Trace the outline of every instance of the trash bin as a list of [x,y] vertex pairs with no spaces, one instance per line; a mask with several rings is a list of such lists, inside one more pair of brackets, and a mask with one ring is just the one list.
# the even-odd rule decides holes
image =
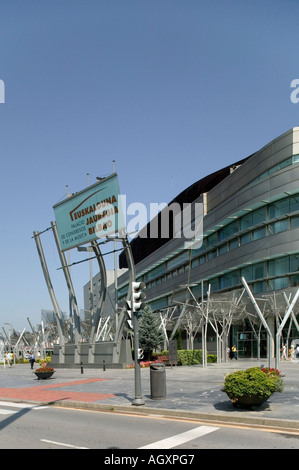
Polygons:
[[150,365],[150,381],[151,395],[151,399],[165,399],[166,397],[166,374],[165,365],[162,363],[156,363]]

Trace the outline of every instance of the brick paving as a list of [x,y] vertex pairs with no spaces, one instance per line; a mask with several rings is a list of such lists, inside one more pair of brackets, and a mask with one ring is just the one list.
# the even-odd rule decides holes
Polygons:
[[12,388],[4,387],[0,388],[0,396],[3,398],[32,401],[41,402],[55,402],[61,400],[72,400],[82,402],[92,402],[113,397],[116,395],[105,393],[83,392],[68,390],[61,391],[55,389],[60,388],[70,387],[96,382],[104,381],[107,379],[85,379],[83,380],[78,380],[69,382],[41,385],[32,387],[18,388]]

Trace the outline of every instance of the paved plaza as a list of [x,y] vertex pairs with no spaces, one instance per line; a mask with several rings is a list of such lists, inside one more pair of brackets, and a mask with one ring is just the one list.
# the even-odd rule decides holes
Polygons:
[[135,397],[135,380],[134,369],[120,369],[84,368],[82,373],[81,368],[57,368],[53,376],[46,380],[38,380],[28,364],[0,367],[0,401],[26,402],[58,406],[88,408],[102,411],[139,413],[211,421],[244,425],[265,426],[299,432],[299,362],[283,361],[279,362],[279,369],[284,376],[284,392],[274,393],[266,403],[260,407],[251,409],[234,408],[227,396],[222,390],[225,375],[239,369],[257,366],[268,366],[268,361],[246,360],[235,360],[220,364],[209,364],[206,369],[200,365],[190,366],[166,367],[166,397],[160,400],[151,398],[151,374],[149,368],[141,368],[142,392],[145,404],[138,406],[132,404]]

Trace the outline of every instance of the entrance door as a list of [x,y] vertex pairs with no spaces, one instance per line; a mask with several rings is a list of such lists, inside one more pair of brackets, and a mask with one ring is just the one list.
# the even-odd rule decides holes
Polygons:
[[249,331],[245,332],[238,332],[238,344],[237,348],[238,352],[238,357],[241,358],[252,358],[253,356],[253,342],[254,340],[252,331]]

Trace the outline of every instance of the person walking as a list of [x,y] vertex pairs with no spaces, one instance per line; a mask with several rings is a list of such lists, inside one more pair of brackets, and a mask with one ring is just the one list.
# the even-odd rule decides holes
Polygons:
[[230,359],[230,349],[231,348],[227,347],[227,359]]
[[235,345],[232,347],[232,359],[236,359],[237,361],[237,349]]
[[33,369],[33,367],[35,360],[34,354],[31,352],[30,351],[30,355],[29,362],[31,366],[31,369]]
[[286,352],[286,346],[284,343],[282,350],[282,354],[281,359],[285,359],[285,360],[287,359]]
[[9,351],[6,356],[7,364],[8,362],[9,367],[11,367],[12,363],[12,355]]

